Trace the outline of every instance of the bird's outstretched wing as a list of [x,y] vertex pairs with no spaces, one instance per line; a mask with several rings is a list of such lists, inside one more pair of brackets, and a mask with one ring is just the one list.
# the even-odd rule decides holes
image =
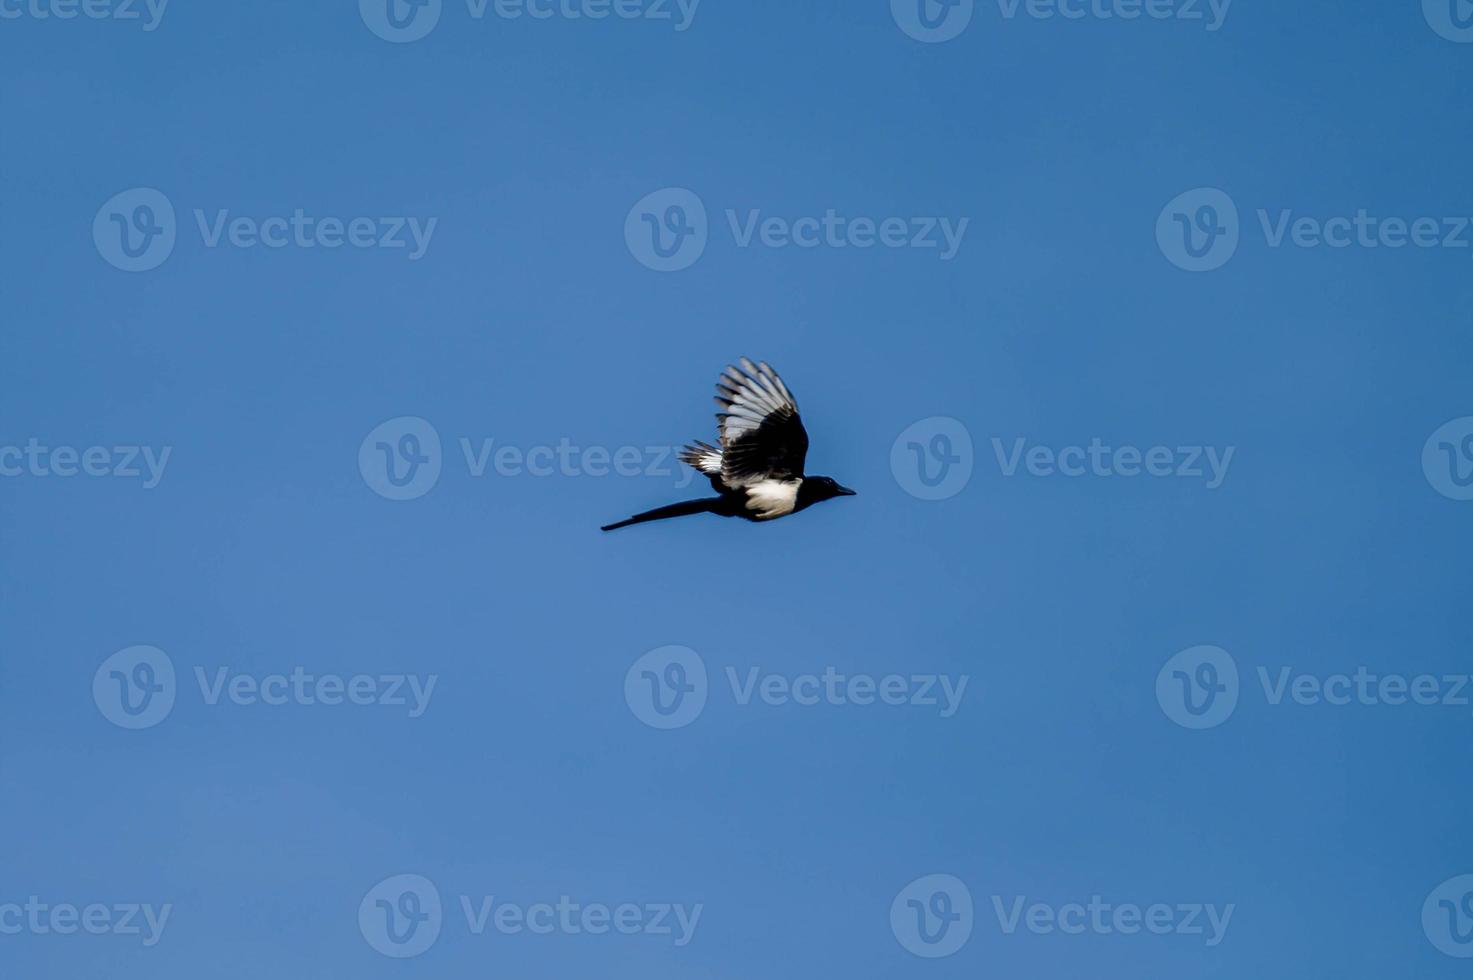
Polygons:
[[730,365],[718,381],[716,402],[724,410],[718,415],[721,450],[721,479],[729,488],[738,489],[771,479],[786,480],[802,478],[809,441],[794,399],[776,372],[765,363],[753,364],[748,358],[741,358],[741,369]]

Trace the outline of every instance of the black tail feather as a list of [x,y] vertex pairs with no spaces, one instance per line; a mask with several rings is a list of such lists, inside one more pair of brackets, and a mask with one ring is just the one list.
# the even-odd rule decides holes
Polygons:
[[714,512],[717,504],[721,503],[721,498],[717,497],[680,502],[651,510],[622,521],[602,527],[602,531],[610,531],[638,524],[678,517]]

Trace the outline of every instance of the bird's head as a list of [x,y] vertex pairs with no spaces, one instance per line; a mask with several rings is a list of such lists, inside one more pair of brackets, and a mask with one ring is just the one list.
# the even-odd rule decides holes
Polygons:
[[843,486],[831,478],[825,476],[805,477],[799,491],[800,502],[806,505],[819,502],[837,497],[856,495],[856,491]]

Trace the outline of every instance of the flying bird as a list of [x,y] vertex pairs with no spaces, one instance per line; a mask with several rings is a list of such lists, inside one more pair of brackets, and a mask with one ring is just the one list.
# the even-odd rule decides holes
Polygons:
[[717,382],[719,448],[699,441],[686,445],[678,458],[708,477],[719,496],[674,503],[601,528],[605,532],[641,523],[705,513],[765,523],[835,497],[856,495],[854,491],[825,476],[804,476],[804,465],[809,441],[793,397],[773,368],[742,357],[740,369],[729,365]]

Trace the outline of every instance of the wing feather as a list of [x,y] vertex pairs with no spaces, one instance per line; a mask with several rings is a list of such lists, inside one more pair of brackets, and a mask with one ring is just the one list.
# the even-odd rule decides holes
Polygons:
[[766,363],[755,364],[743,356],[740,369],[729,365],[718,380],[716,402],[724,410],[718,415],[721,450],[722,481],[733,490],[748,487],[766,480],[801,480],[809,441],[794,399],[776,372]]

